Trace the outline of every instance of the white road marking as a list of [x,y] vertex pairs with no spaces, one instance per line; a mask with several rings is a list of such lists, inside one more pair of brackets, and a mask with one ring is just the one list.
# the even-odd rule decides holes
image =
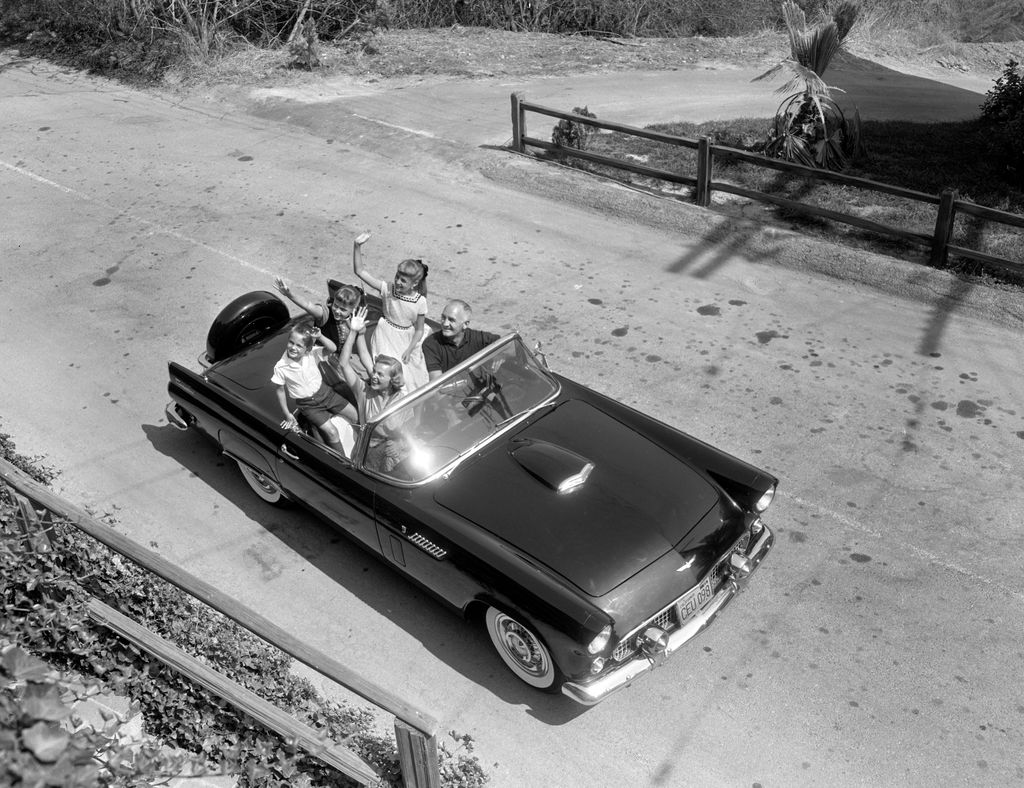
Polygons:
[[89,197],[70,188],[59,184],[18,166],[0,160],[0,165],[14,172],[30,178],[36,181],[57,189],[65,193],[74,195],[88,201],[93,201]]
[[[438,139],[434,133],[423,130],[418,130],[391,123],[355,113],[353,113],[353,117],[361,119],[387,127],[406,132],[412,134],[432,139]],[[452,140],[443,140],[450,142]]]
[[873,529],[858,521],[845,516],[840,513],[801,498],[790,493],[780,492],[780,496],[791,500],[808,509],[812,509],[837,521],[851,529],[859,531],[877,539],[891,543],[897,548],[913,554],[920,558],[975,581],[998,588],[1019,600],[1024,601],[1024,591],[1009,587],[995,580],[978,574],[958,564],[952,563],[937,555],[916,545],[897,541],[893,543],[888,535]]
[[120,216],[125,216],[150,228],[153,233],[168,236],[212,253],[267,276],[273,276],[274,272],[268,270],[237,256],[190,237],[176,230],[162,226],[150,220],[119,208],[101,200],[97,200],[89,195],[46,178],[22,167],[0,160],[1,167],[84,201],[105,207]]

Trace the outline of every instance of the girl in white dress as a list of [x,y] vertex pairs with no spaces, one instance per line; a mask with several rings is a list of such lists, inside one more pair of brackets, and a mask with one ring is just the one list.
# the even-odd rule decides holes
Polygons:
[[379,355],[391,356],[402,361],[406,388],[409,392],[426,384],[429,378],[421,348],[425,332],[425,320],[427,312],[426,285],[428,266],[420,259],[406,259],[399,264],[393,282],[380,279],[366,270],[362,260],[361,247],[370,238],[370,233],[362,233],[353,242],[353,271],[371,289],[380,294],[383,314],[371,337],[370,354],[374,359]]

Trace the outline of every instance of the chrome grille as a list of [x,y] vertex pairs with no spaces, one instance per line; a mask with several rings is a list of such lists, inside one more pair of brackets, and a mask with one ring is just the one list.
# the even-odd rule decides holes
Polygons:
[[721,583],[726,561],[718,562],[700,582],[685,594],[675,600],[671,604],[654,616],[644,622],[619,643],[613,652],[611,657],[613,661],[621,661],[627,658],[639,649],[638,641],[640,633],[649,626],[656,626],[670,633],[681,627],[686,621],[680,619],[679,611],[689,596],[696,593],[706,578],[710,578],[712,596],[717,592]]
[[645,623],[645,628],[651,625],[659,627],[667,631],[672,628],[676,618],[675,613],[675,608],[670,608],[662,612],[649,621]]

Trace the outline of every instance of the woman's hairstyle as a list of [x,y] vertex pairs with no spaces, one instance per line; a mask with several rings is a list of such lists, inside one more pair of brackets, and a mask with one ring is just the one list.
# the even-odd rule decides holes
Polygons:
[[386,355],[380,353],[374,360],[374,364],[383,363],[387,365],[387,369],[390,381],[390,393],[394,394],[403,389],[405,385],[404,378],[404,371],[402,363],[399,359]]
[[429,267],[422,259],[416,258],[408,258],[401,261],[398,266],[398,270],[407,275],[414,277],[414,289],[422,295],[427,296],[427,283],[426,283]]

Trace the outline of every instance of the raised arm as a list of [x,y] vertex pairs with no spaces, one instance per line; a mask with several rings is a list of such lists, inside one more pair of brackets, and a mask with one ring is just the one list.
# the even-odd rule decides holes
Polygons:
[[358,335],[356,339],[355,348],[359,359],[364,369],[368,371],[373,370],[373,360],[368,348],[364,328]]
[[362,246],[370,239],[370,232],[365,232],[355,238],[353,244],[353,270],[356,276],[360,279],[375,293],[379,293],[384,282],[367,271],[363,262],[362,255]]
[[289,283],[280,276],[275,276],[274,281],[275,287],[301,309],[314,318],[317,325],[323,324],[326,320],[327,316],[323,307],[310,301],[294,293]]
[[332,354],[338,351],[338,347],[332,340],[321,333],[319,327],[314,327],[313,334],[315,341],[324,347],[328,355]]
[[[365,329],[367,310],[365,306],[356,310],[350,318],[350,330],[340,351],[338,362],[339,370],[350,389],[355,390],[358,377],[351,364],[351,354],[357,339],[361,337]],[[368,351],[365,358],[369,359]],[[359,353],[362,357],[362,347]],[[371,364],[367,369],[373,368]],[[365,348],[365,341],[362,346]]]

